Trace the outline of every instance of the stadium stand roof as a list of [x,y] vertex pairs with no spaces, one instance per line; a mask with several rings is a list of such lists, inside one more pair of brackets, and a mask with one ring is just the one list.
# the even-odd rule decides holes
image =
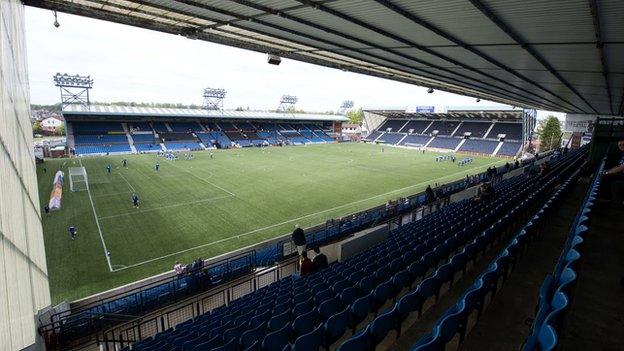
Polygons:
[[495,0],[412,1],[408,0],[296,0],[216,0],[208,2],[195,0],[164,1],[160,0],[24,0],[27,5],[131,25],[281,56],[307,62],[429,87],[517,106],[576,113],[623,115],[624,94],[624,3],[620,0],[533,0],[529,1]]
[[74,104],[65,107],[62,112],[65,117],[75,117],[118,116],[126,118],[130,117],[145,118],[143,117],[158,118],[168,118],[172,117],[185,118],[230,119],[277,120],[306,121],[345,121],[349,120],[345,116],[332,114],[293,113],[287,113],[256,111],[242,111],[226,110],[222,111],[198,109],[170,108],[139,107],[133,106],[119,106],[91,105],[89,109],[83,105]]

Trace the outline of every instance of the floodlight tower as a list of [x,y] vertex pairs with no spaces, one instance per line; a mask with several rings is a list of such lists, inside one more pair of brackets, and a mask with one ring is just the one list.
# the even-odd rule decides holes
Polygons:
[[203,107],[207,110],[214,110],[223,111],[223,101],[226,95],[226,90],[219,88],[205,88],[203,93],[204,101]]
[[290,108],[292,107],[294,109],[295,104],[298,102],[298,98],[296,96],[288,95],[283,95],[280,100],[279,107],[278,105],[277,111],[285,112]]
[[72,75],[56,73],[53,77],[55,85],[60,89],[62,108],[74,104],[83,105],[86,109],[90,109],[89,89],[91,89],[93,85],[93,80],[90,76]]
[[347,111],[354,107],[354,102],[350,100],[346,100],[344,101],[343,101],[338,111],[338,114],[343,115],[345,115]]

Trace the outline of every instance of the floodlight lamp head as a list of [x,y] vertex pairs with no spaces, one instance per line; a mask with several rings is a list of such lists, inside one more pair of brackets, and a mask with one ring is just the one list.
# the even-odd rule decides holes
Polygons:
[[225,98],[226,94],[226,90],[221,88],[205,88],[204,93],[204,97],[207,98],[216,98],[221,99]]
[[287,104],[295,104],[298,102],[298,98],[295,96],[287,95],[283,95],[280,101],[280,103]]
[[354,102],[350,100],[344,100],[341,106],[342,109],[349,109],[353,107],[354,106]]
[[432,88],[428,88],[427,93],[431,94],[432,93],[434,92],[434,89]]

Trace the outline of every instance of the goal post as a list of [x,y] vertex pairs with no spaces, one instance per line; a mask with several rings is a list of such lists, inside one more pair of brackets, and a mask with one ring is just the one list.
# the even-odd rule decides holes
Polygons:
[[84,167],[72,167],[68,169],[69,173],[70,189],[73,192],[77,191],[81,191],[88,190],[88,180],[86,170]]

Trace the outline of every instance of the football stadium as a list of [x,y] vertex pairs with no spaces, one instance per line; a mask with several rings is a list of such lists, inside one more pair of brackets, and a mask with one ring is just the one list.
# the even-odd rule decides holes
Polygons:
[[[0,350],[200,351],[565,350],[618,350],[624,343],[624,237],[624,32],[624,4],[620,1],[433,1],[329,0],[309,1],[5,0],[0,2],[1,92],[0,143]],[[316,112],[301,108],[299,96],[283,94],[276,109],[228,108],[229,98],[249,107],[259,100],[222,88],[204,87],[192,100],[203,104],[95,102],[94,94],[119,94],[123,91],[105,91],[96,83],[120,77],[96,64],[107,59],[71,51],[71,42],[61,48],[41,48],[77,62],[88,61],[95,72],[55,73],[48,84],[59,110],[37,107],[40,68],[27,64],[26,35],[32,22],[28,8],[51,15],[50,31],[65,28],[64,15],[138,29],[205,45],[217,45],[265,55],[267,64],[279,71],[288,60],[308,65],[306,85],[319,95],[332,84],[313,79],[317,66],[399,85],[392,89],[419,86],[418,106],[394,107],[380,91],[367,92],[368,101],[345,100],[337,111]],[[280,83],[264,75],[261,88],[282,94]],[[78,44],[88,37],[67,28]],[[187,88],[174,82],[165,96]],[[182,77],[185,84],[193,85],[194,72]],[[254,84],[247,76],[237,87]],[[41,133],[63,137],[42,140]]]

